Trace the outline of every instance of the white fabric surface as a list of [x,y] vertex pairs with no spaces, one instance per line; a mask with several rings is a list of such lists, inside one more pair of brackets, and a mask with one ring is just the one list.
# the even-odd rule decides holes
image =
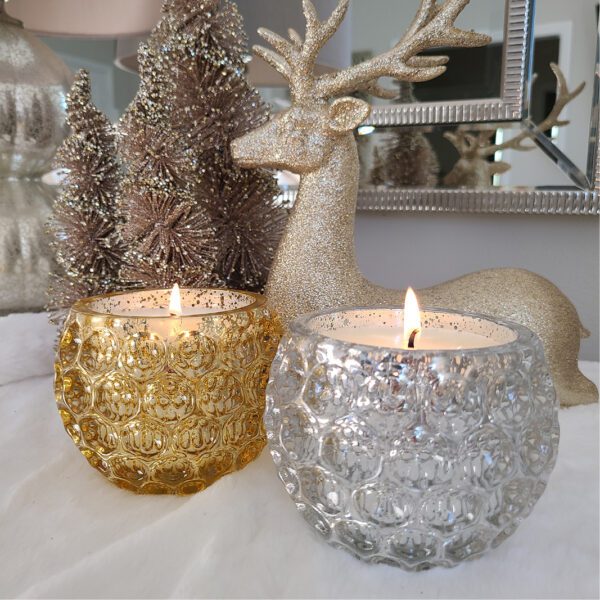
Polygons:
[[25,313],[21,314],[13,314],[0,318],[0,372],[0,385],[17,381],[30,377],[45,375],[53,373],[54,348],[57,337],[57,328],[49,323],[48,313]]
[[[507,542],[483,558],[451,570],[439,569],[413,574],[392,567],[368,565],[326,545],[311,532],[285,493],[267,452],[242,472],[223,478],[207,490],[192,497],[139,497],[117,488],[89,467],[65,433],[53,403],[51,376],[35,377],[0,386],[0,597],[122,598],[189,597],[283,598],[314,597],[349,598],[598,598],[599,570],[598,405],[561,410],[561,443],[558,462],[546,491],[531,515]],[[36,375],[47,358],[29,351],[18,360],[34,364]],[[586,363],[582,368],[598,383],[598,364]]]

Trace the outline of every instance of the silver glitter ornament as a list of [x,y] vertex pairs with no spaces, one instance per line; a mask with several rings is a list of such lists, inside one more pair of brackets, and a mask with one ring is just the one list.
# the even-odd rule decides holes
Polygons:
[[0,196],[2,200],[0,207],[0,313],[43,309],[50,264],[47,241],[44,231],[44,224],[49,216],[55,191],[41,182],[40,176],[49,170],[54,154],[67,132],[65,120],[66,97],[72,76],[65,64],[46,46],[32,34],[24,29],[22,23],[10,17],[4,10],[4,1],[0,0]]
[[[369,282],[359,271],[355,257],[354,228],[359,176],[359,158],[353,131],[369,116],[371,108],[366,102],[345,95],[368,88],[374,96],[388,95],[377,84],[380,77],[416,82],[432,79],[444,73],[447,56],[421,56],[422,52],[431,48],[480,46],[489,43],[490,37],[456,28],[454,23],[470,0],[422,0],[414,20],[406,34],[391,50],[344,70],[319,76],[313,70],[320,50],[334,34],[344,19],[350,0],[341,0],[330,18],[322,23],[311,0],[303,0],[307,29],[305,40],[294,30],[289,31],[289,40],[267,30],[259,30],[261,35],[276,51],[256,46],[255,51],[289,81],[292,97],[292,108],[275,116],[269,123],[235,141],[232,146],[234,157],[241,166],[252,168],[263,167],[289,170],[302,176],[299,192],[270,274],[267,291],[271,305],[286,322],[304,313],[346,305],[362,306],[403,303],[404,291],[381,288]],[[419,292],[423,305],[492,315],[525,324],[542,338],[546,356],[561,403],[567,405],[595,402],[598,397],[597,388],[578,369],[579,340],[585,333],[573,304],[552,283],[537,275],[518,269],[494,269],[466,276]]]
[[65,118],[66,97],[73,76],[67,67],[50,49],[31,33],[24,29],[21,23],[8,16],[4,10],[4,1],[0,0],[0,177],[12,177],[41,175],[48,171],[56,150],[67,133]]

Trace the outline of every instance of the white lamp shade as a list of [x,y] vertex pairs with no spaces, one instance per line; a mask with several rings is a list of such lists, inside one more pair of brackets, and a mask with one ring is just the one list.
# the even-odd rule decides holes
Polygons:
[[22,21],[27,29],[46,35],[79,36],[102,38],[114,38],[147,34],[152,29],[159,19],[162,0],[11,0],[7,5],[7,12],[12,16]]
[[[160,19],[162,0],[11,0],[8,5],[8,14],[23,21],[27,29],[43,34],[118,39],[115,64],[124,70],[137,71],[137,48]],[[237,4],[244,18],[251,45],[263,42],[256,32],[259,27],[265,27],[284,35],[290,26],[303,34],[305,26],[301,0],[236,0]],[[350,66],[352,50],[351,13],[334,37],[320,55],[316,71],[321,73]],[[286,84],[283,78],[261,59],[254,58],[249,65],[249,79],[255,86],[282,86]],[[330,14],[338,4],[338,0],[315,0],[315,4],[323,18]]]

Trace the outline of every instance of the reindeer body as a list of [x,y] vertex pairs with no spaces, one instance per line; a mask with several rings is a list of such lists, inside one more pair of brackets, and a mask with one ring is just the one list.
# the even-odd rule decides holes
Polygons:
[[[369,282],[358,269],[354,244],[354,228],[359,176],[358,147],[351,131],[367,118],[371,107],[361,100],[344,96],[329,104],[328,99],[355,89],[377,89],[373,79],[385,75],[406,75],[407,64],[415,64],[414,52],[424,50],[424,43],[440,46],[458,40],[455,29],[450,38],[436,36],[431,24],[447,27],[448,12],[455,17],[469,0],[448,0],[440,7],[430,0],[423,0],[421,9],[411,29],[413,37],[424,30],[423,41],[419,44],[409,36],[407,55],[400,60],[394,55],[391,66],[382,67],[382,59],[376,56],[372,70],[361,64],[351,68],[349,73],[312,79],[308,69],[321,44],[332,36],[344,15],[349,0],[343,0],[327,23],[320,23],[310,0],[303,0],[309,26],[305,43],[294,31],[290,31],[291,43],[268,31],[260,33],[285,55],[286,60],[264,49],[255,49],[291,80],[293,104],[288,111],[278,114],[268,123],[234,142],[231,150],[240,166],[287,169],[302,175],[299,192],[271,271],[267,291],[270,304],[286,322],[304,313],[346,305],[402,305],[405,290],[384,289]],[[597,399],[596,387],[579,372],[577,362],[582,328],[574,306],[553,284],[541,277],[520,269],[495,269],[472,274],[419,292],[422,305],[489,314],[519,322],[531,328],[541,337],[557,390],[564,404],[590,403]],[[439,57],[428,57],[411,71],[413,79],[438,75]],[[481,38],[468,38],[474,45],[481,42]],[[293,62],[299,62],[296,73]]]
[[486,188],[490,187],[493,175],[506,173],[511,168],[508,163],[501,161],[490,162],[486,157],[475,157],[473,158],[460,158],[443,180],[444,185],[451,188],[463,187],[468,188]]

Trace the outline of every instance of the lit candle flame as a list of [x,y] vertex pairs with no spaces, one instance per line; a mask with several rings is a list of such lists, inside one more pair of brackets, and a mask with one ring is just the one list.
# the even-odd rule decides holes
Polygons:
[[414,348],[416,340],[421,331],[421,320],[420,311],[417,298],[413,289],[409,288],[406,294],[404,310],[404,348]]
[[181,298],[179,285],[176,283],[173,287],[170,298],[169,307],[169,312],[171,316],[176,317],[180,317],[182,314]]

